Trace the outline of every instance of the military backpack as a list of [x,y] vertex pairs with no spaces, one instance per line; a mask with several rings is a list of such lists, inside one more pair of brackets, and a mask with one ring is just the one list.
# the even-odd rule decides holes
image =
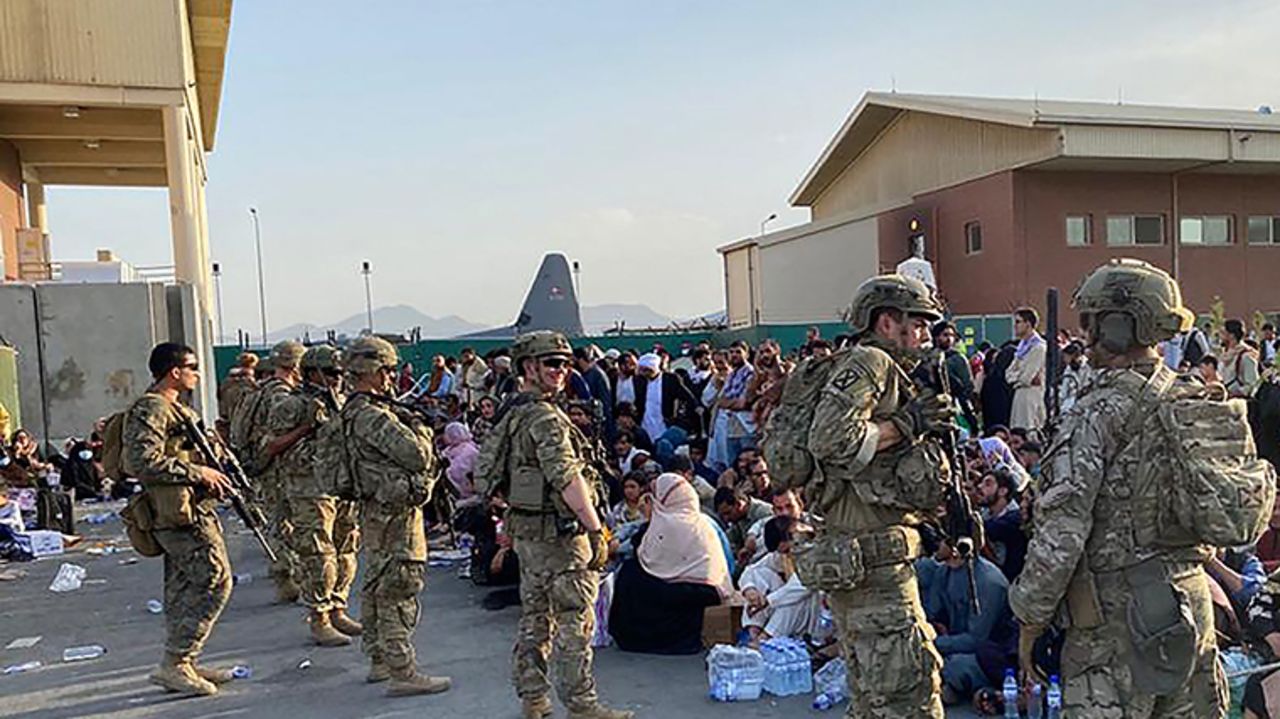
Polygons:
[[260,475],[266,468],[268,462],[256,443],[267,421],[270,408],[270,398],[273,393],[274,382],[268,381],[261,385],[250,395],[241,399],[237,404],[230,422],[229,433],[229,442],[233,451],[245,470],[246,474],[252,477]]
[[347,500],[356,500],[355,475],[352,469],[352,461],[348,446],[350,441],[349,424],[341,411],[335,413],[319,427],[313,439],[313,468],[316,484],[323,494]]
[[124,480],[128,476],[123,467],[123,430],[128,409],[111,415],[104,424],[101,455],[101,462],[104,475],[117,482]]
[[769,467],[771,478],[777,489],[800,489],[809,484],[820,470],[808,448],[808,442],[816,408],[822,393],[839,361],[850,351],[846,348],[824,358],[810,357],[803,360],[786,378],[777,407],[771,412],[763,434],[762,450]]

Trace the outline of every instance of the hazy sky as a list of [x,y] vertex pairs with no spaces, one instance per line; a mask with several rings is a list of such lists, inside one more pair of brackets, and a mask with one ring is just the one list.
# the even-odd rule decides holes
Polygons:
[[[723,272],[715,247],[758,232],[760,220],[777,211],[771,231],[808,220],[808,211],[787,208],[786,198],[866,90],[1100,100],[1246,108],[1280,103],[1280,66],[1273,55],[1280,5],[1266,0],[1117,2],[720,2],[463,2],[311,0],[236,3],[208,196],[213,260],[223,263],[226,330],[257,327],[256,281],[248,206],[257,205],[262,221],[270,325],[333,321],[364,310],[360,260],[373,262],[375,305],[409,303],[432,315],[454,314],[495,326],[513,319],[542,254],[558,250],[581,262],[583,303],[636,302],[682,318],[723,308]],[[53,189],[48,200],[55,258],[88,259],[96,247],[110,247],[137,265],[172,263],[165,190]]]

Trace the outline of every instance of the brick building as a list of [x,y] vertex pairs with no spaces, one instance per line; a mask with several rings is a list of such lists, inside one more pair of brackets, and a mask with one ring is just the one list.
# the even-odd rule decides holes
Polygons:
[[958,315],[1002,314],[1023,303],[1043,307],[1045,288],[1056,285],[1067,297],[1086,271],[1115,256],[1139,257],[1169,270],[1180,280],[1187,303],[1205,313],[1214,297],[1222,297],[1229,315],[1280,311],[1280,117],[1265,109],[1242,111],[1087,103],[867,93],[790,197],[791,205],[811,208],[812,222],[723,246],[727,307],[731,326],[835,321],[859,282],[877,272],[889,271],[910,255],[911,220],[917,220],[942,293]]

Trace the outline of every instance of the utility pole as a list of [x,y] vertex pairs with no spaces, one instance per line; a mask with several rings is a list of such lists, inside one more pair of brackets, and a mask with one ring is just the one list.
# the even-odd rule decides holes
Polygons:
[[214,262],[212,265],[212,273],[215,283],[216,301],[216,305],[218,319],[217,332],[219,344],[225,344],[221,280],[221,270],[220,263]]
[[254,227],[257,264],[259,304],[261,332],[261,341],[263,346],[267,347],[267,320],[265,300],[265,289],[259,219],[257,209],[253,207],[248,207]]
[[371,264],[368,260],[362,262],[362,273],[364,277],[368,331],[371,336],[374,332],[373,313],[371,295]]

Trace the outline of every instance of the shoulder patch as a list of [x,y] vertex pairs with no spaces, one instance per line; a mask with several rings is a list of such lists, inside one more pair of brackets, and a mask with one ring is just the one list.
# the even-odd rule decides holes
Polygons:
[[862,373],[854,368],[845,368],[838,372],[831,380],[831,384],[836,390],[845,391],[851,387],[862,377]]

